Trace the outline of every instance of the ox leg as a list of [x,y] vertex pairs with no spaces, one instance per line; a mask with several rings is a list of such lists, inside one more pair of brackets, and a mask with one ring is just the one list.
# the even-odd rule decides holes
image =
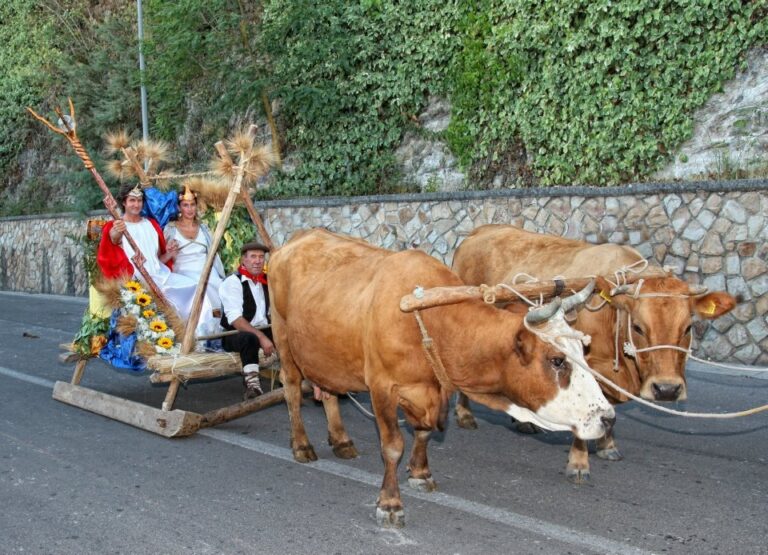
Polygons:
[[477,424],[469,406],[469,398],[463,393],[459,391],[454,411],[457,418],[457,423],[460,428],[469,429],[477,429]]
[[351,459],[358,456],[356,448],[346,432],[340,413],[338,399],[337,395],[330,395],[327,399],[323,398],[323,405],[327,420],[328,426],[328,443],[332,446],[334,455],[343,459]]
[[575,437],[569,453],[569,458],[566,470],[566,476],[571,483],[580,484],[587,482],[590,478],[587,441]]
[[295,461],[304,463],[318,460],[317,456],[307,436],[301,415],[301,409],[302,393],[301,388],[302,376],[292,357],[289,349],[284,349],[280,351],[282,364],[280,372],[280,378],[284,388],[284,394],[289,414],[291,429],[291,435],[290,444]]
[[616,446],[613,434],[613,429],[609,429],[605,435],[597,440],[597,448],[596,455],[602,459],[610,461],[619,461],[623,459],[623,456]]
[[384,476],[377,503],[376,515],[378,524],[383,527],[402,527],[405,523],[404,513],[397,476],[397,469],[404,450],[404,441],[397,423],[397,406],[396,401],[388,390],[378,393],[372,387],[371,392],[371,400],[379,432],[382,459],[384,463]]
[[431,492],[436,490],[437,486],[432,476],[428,466],[427,451],[428,442],[431,434],[431,430],[415,430],[414,435],[414,442],[410,459],[407,467],[410,475],[408,480],[409,486],[423,492]]

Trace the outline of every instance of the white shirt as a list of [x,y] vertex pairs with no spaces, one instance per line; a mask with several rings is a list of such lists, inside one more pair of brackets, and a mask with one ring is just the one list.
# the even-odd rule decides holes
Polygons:
[[242,282],[248,282],[252,294],[256,305],[256,312],[250,324],[255,327],[267,326],[269,324],[266,315],[266,302],[264,293],[264,289],[260,283],[255,283],[244,276],[238,276],[234,274],[227,277],[222,283],[219,289],[219,293],[222,304],[222,308],[230,325],[238,318],[243,317],[243,295]]

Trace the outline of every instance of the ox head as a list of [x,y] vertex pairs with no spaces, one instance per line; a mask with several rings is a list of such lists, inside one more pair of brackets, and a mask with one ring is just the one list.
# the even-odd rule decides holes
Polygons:
[[564,314],[586,299],[592,293],[593,282],[586,289],[562,302],[559,298],[540,308],[529,311],[525,318],[526,327],[517,334],[515,350],[529,375],[538,372],[543,373],[544,379],[539,381],[547,391],[548,398],[544,399],[531,390],[518,396],[519,404],[511,404],[505,411],[519,421],[530,422],[548,430],[559,431],[571,431],[580,439],[594,439],[602,436],[609,431],[615,419],[614,409],[603,395],[594,377],[588,372],[583,347],[591,338],[568,326]]
[[[714,319],[733,309],[736,303],[735,298],[726,292],[716,292],[706,293],[706,288],[691,285],[675,277],[656,277],[612,289],[603,279],[598,278],[598,287],[602,289],[601,295],[616,309],[617,324],[623,329],[627,339],[624,349],[625,356],[633,359],[640,379],[640,396],[645,399],[660,401],[675,401],[687,399],[685,365],[691,344],[693,316],[705,319]],[[611,291],[609,298],[604,292]]]

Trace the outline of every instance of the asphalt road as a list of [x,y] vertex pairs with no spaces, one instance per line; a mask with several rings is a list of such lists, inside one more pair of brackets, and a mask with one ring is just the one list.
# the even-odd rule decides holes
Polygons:
[[[320,460],[310,464],[294,463],[288,448],[289,428],[286,406],[279,405],[186,438],[169,440],[53,400],[50,392],[56,380],[69,381],[73,366],[57,363],[58,344],[70,340],[78,328],[86,300],[0,292],[0,553],[65,554],[224,554],[247,553],[286,554],[446,554],[685,553],[768,554],[768,412],[732,420],[704,420],[665,415],[631,402],[619,408],[616,436],[624,461],[612,463],[591,457],[592,479],[587,485],[573,486],[563,476],[571,437],[566,432],[524,436],[512,430],[508,417],[476,406],[480,430],[459,430],[454,421],[430,443],[430,464],[440,490],[426,495],[409,489],[403,462],[400,472],[407,527],[397,530],[380,529],[375,522],[375,502],[382,474],[375,424],[345,399],[341,410],[361,456],[351,461],[336,460],[327,444],[322,409],[309,402],[304,409],[308,430]],[[689,401],[673,408],[705,412],[726,412],[768,403],[768,372],[751,372],[749,378],[696,367],[689,371]],[[159,408],[165,388],[151,385],[146,377],[121,374],[96,361],[87,366],[82,385]],[[189,386],[179,392],[177,408],[202,412],[238,401],[241,390],[237,377]],[[408,449],[412,436],[404,429]]]

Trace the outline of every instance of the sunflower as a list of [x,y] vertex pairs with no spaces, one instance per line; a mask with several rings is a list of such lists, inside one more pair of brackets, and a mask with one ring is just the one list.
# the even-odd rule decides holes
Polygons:
[[156,315],[155,311],[151,309],[147,309],[142,312],[143,317],[146,319],[150,319]]
[[145,293],[139,293],[136,297],[136,302],[141,306],[148,306],[152,301],[152,297]]
[[170,349],[173,345],[173,340],[167,337],[161,337],[161,338],[157,340],[157,345],[165,349]]
[[149,326],[152,331],[158,332],[162,332],[167,331],[168,327],[164,321],[160,320],[154,320],[150,322]]
[[130,280],[132,281],[128,281],[125,285],[125,288],[135,293],[141,293],[143,290],[141,285],[138,281]]

